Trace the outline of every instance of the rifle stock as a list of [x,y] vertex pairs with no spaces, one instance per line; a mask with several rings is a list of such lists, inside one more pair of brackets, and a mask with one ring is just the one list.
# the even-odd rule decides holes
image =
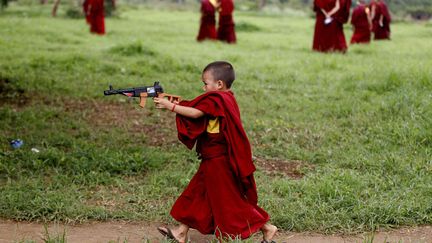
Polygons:
[[[180,102],[181,100],[181,96],[164,93],[159,93],[157,97],[160,98],[166,98],[171,102]],[[146,98],[148,98],[148,97],[147,93],[141,93],[140,96],[140,104],[139,104],[143,109],[145,106],[146,102]]]

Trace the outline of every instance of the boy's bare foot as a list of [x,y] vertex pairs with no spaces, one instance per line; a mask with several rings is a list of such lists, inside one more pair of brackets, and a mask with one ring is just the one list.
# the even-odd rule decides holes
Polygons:
[[276,233],[278,229],[277,227],[271,224],[267,223],[261,228],[261,230],[263,234],[263,242],[268,242],[268,243],[272,242],[272,240]]
[[174,229],[171,229],[167,227],[159,227],[157,228],[160,233],[169,239],[179,243],[186,243],[187,241],[187,230],[185,231],[182,227],[178,227]]

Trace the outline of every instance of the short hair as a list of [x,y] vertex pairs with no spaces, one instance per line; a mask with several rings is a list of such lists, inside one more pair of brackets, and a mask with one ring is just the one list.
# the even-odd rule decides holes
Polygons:
[[215,81],[220,80],[224,82],[228,89],[230,88],[235,79],[235,74],[233,66],[229,63],[225,61],[216,61],[209,64],[203,69],[203,73],[210,71]]

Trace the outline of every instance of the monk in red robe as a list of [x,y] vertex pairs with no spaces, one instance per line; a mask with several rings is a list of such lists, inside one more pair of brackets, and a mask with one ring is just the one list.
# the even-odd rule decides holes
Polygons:
[[211,63],[203,70],[202,79],[205,93],[191,101],[183,101],[179,104],[172,103],[165,99],[154,98],[157,107],[168,109],[177,114],[176,119],[179,140],[191,150],[196,143],[196,150],[202,161],[198,170],[191,180],[188,186],[176,201],[171,210],[171,216],[181,224],[175,229],[164,227],[158,227],[159,232],[168,238],[177,242],[186,242],[188,230],[193,227],[203,234],[214,234],[220,239],[229,238],[233,239],[237,237],[244,239],[249,237],[258,230],[262,230],[264,243],[270,243],[277,230],[276,226],[269,224],[269,215],[257,205],[257,191],[253,174],[255,167],[252,161],[251,147],[241,122],[239,108],[230,87],[235,78],[234,69],[228,62],[219,61]]
[[337,51],[344,52],[347,50],[347,46],[343,30],[343,24],[347,22],[349,17],[351,2],[351,0],[314,0],[314,8],[313,8],[316,13],[316,20],[313,43],[313,50],[321,52],[328,52]]
[[197,41],[202,41],[206,39],[214,40],[217,39],[216,28],[215,10],[215,6],[209,1],[211,0],[201,0],[201,20],[199,32],[197,37]]
[[377,40],[381,40],[390,39],[390,29],[391,17],[388,8],[386,4],[383,0],[372,0],[371,5],[372,28],[372,30],[374,34],[374,39]]
[[87,12],[86,19],[88,18],[90,23],[90,31],[91,33],[95,33],[100,35],[104,35],[105,34],[104,13],[104,0],[87,0],[88,2],[88,8]]
[[234,5],[233,0],[220,0],[219,15],[219,23],[217,31],[217,39],[228,43],[236,43],[235,25],[234,22],[233,17]]
[[359,0],[355,9],[353,10],[351,18],[351,23],[353,27],[354,31],[354,32],[351,39],[351,44],[360,43],[369,43],[371,38],[371,21],[370,10],[368,6],[366,6],[364,0]]

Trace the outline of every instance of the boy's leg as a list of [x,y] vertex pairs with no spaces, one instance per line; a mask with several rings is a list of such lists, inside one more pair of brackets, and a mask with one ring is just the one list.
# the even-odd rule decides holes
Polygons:
[[181,242],[187,242],[187,235],[189,228],[190,227],[184,224],[180,224],[179,226],[172,230],[173,235]]
[[261,228],[261,230],[263,234],[263,240],[270,243],[272,240],[277,231],[278,230],[276,226],[272,225],[273,224],[265,223]]
[[180,224],[179,226],[173,229],[170,229],[166,227],[158,227],[158,230],[161,231],[165,232],[165,235],[173,234],[171,235],[175,238],[174,239],[181,243],[186,243],[187,241],[187,236],[189,228],[190,227],[184,224]]

